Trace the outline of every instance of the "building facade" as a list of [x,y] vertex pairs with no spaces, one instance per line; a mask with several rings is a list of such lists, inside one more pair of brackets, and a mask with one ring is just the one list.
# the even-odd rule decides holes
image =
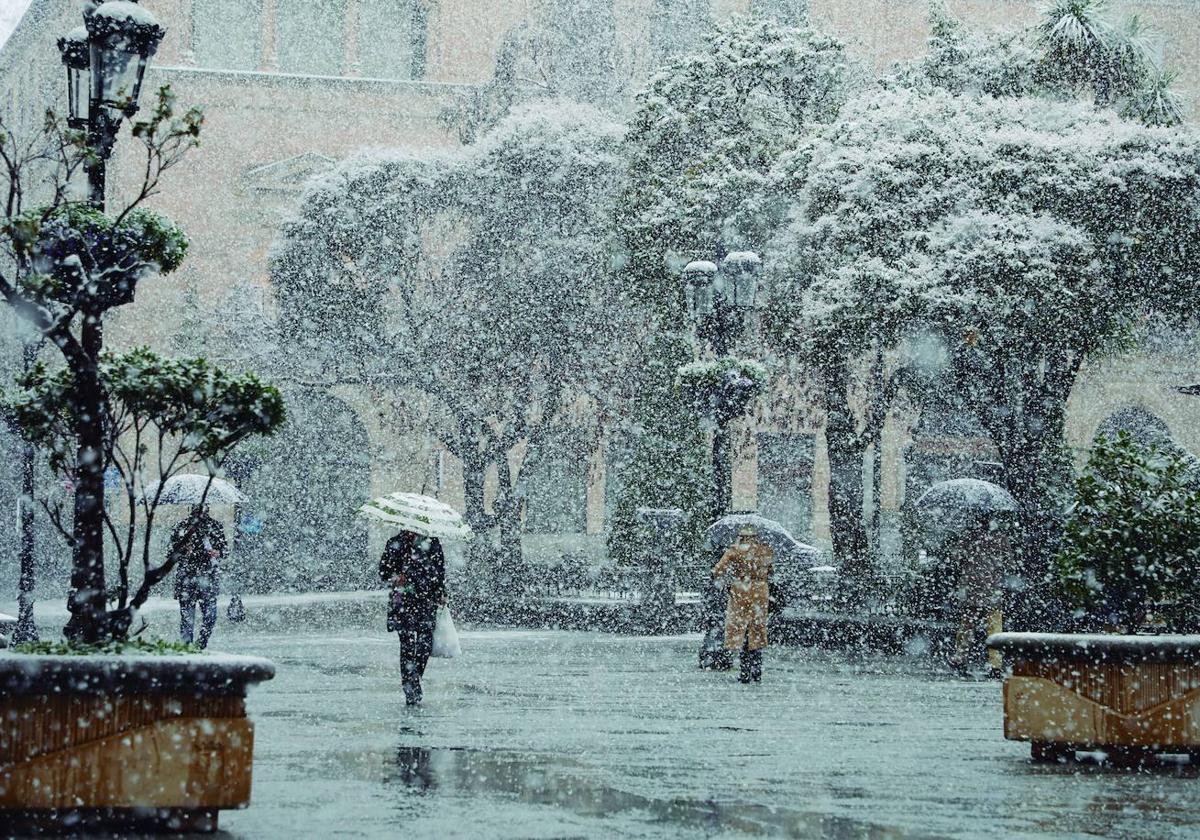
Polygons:
[[[266,259],[280,221],[295,204],[306,181],[362,147],[449,148],[460,140],[441,117],[449,104],[489,80],[507,35],[556,1],[567,18],[587,4],[552,0],[142,0],[169,31],[148,77],[147,91],[169,83],[183,103],[205,107],[204,144],[167,176],[152,205],[178,221],[193,240],[188,260],[178,276],[139,289],[139,300],[116,317],[110,334],[117,343],[188,348],[187,334],[202,342],[206,325],[233,317],[271,319]],[[853,51],[878,68],[921,53],[928,33],[926,0],[592,0],[610,29],[612,63],[635,87],[661,57],[662,44],[689,44],[710,20],[754,9],[785,15],[803,14],[846,40]],[[352,444],[311,468],[332,492],[372,493],[425,489],[460,505],[461,483],[454,460],[420,436],[394,429],[365,397],[351,388],[292,387],[293,416],[301,426],[335,422]],[[526,522],[534,552],[551,556],[575,549],[599,553],[615,493],[619,443],[564,440],[528,464]],[[821,427],[816,423],[790,430],[746,423],[741,431],[735,479],[735,507],[761,508],[819,543],[828,539],[827,468]],[[1089,366],[1072,398],[1068,435],[1082,449],[1105,417],[1126,406],[1139,405],[1163,419],[1183,445],[1200,450],[1200,431],[1190,400],[1173,389],[1200,376],[1190,353],[1168,347]],[[78,0],[36,0],[0,55],[0,92],[26,125],[35,126],[45,103],[62,102],[63,80],[54,40],[81,21]],[[1136,11],[1168,37],[1166,61],[1180,71],[1178,86],[1195,114],[1200,68],[1194,48],[1200,41],[1200,0],[1144,0],[1116,4],[1119,11]],[[890,423],[881,448],[883,510],[899,510],[909,484],[905,453],[916,444],[932,458],[957,446],[953,435],[914,435],[906,420]],[[951,13],[985,26],[1014,27],[1037,15],[1037,3],[1024,0],[947,0]],[[119,142],[109,177],[114,201],[133,187],[139,167],[129,142]],[[592,44],[583,42],[579,60],[586,64]],[[181,288],[186,290],[189,307],[179,307]]]

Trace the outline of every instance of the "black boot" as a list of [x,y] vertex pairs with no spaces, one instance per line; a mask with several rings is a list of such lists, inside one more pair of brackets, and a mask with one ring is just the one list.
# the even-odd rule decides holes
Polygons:
[[763,655],[761,650],[755,650],[753,651],[744,649],[741,654],[740,659],[740,663],[741,667],[739,677],[739,681],[747,684],[751,682],[760,682],[762,674],[762,659]]

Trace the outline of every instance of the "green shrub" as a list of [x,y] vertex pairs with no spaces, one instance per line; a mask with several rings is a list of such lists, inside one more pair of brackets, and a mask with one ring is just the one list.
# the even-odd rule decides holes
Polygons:
[[76,656],[137,654],[161,655],[166,656],[202,653],[201,649],[195,645],[172,640],[158,639],[131,639],[127,640],[112,640],[96,644],[68,641],[43,641],[20,644],[11,648],[11,652],[20,654]]
[[1062,549],[1055,562],[1065,597],[1100,623],[1123,626],[1132,632],[1143,625],[1151,611],[1158,611],[1170,630],[1193,626],[1200,594],[1200,470],[1195,460],[1181,451],[1158,445],[1142,445],[1122,431],[1117,438],[1101,438],[1094,447],[1084,474],[1076,481],[1075,500],[1068,514]]

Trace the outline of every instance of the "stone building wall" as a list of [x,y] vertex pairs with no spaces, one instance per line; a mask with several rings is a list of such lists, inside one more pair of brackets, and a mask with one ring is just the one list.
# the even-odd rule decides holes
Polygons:
[[[168,347],[183,325],[177,301],[180,288],[192,291],[201,312],[218,316],[234,287],[267,288],[266,258],[280,220],[296,202],[304,181],[364,146],[443,149],[458,142],[437,117],[456,92],[490,79],[498,49],[509,29],[527,19],[533,0],[417,0],[380,6],[380,0],[144,0],[169,30],[147,85],[171,84],[182,102],[205,106],[204,145],[165,178],[154,206],[178,220],[194,240],[188,261],[177,276],[143,286],[138,301],[113,320],[114,341]],[[1072,444],[1083,447],[1102,418],[1126,403],[1142,403],[1164,417],[1184,444],[1200,450],[1200,430],[1189,400],[1171,390],[1179,381],[1200,378],[1188,357],[1150,353],[1089,367],[1072,401],[1069,428]],[[849,41],[853,50],[878,69],[920,53],[928,33],[926,0],[809,0],[812,19]],[[29,111],[38,95],[60,97],[61,75],[53,40],[78,22],[78,1],[34,0],[29,13],[0,55],[0,93]],[[452,502],[461,502],[461,482],[451,458],[437,453],[427,441],[394,431],[365,396],[343,388],[335,394],[360,413],[372,450],[371,488],[378,492],[433,486]],[[1168,62],[1180,70],[1179,86],[1194,113],[1200,86],[1200,2],[1196,0],[1141,0],[1119,3],[1118,8],[1140,12],[1169,37]],[[619,62],[635,78],[648,71],[649,30],[658,0],[613,0]],[[1026,0],[947,0],[950,11],[974,22],[1011,28],[1036,15],[1037,3]],[[828,539],[828,515],[823,498],[828,476],[821,428],[813,428],[809,475],[800,479],[811,494],[811,537]],[[893,511],[903,502],[906,421],[890,423],[884,442],[883,505]],[[745,428],[735,478],[735,505],[749,508],[758,505],[757,433],[772,430]],[[588,471],[586,530],[595,537],[605,529],[604,464],[597,454]],[[126,137],[119,144],[109,180],[115,197],[130,189],[139,164]],[[320,20],[319,55],[307,55],[293,43],[300,11],[311,7]],[[711,0],[711,13],[718,18],[746,9],[751,0]],[[393,26],[371,25],[399,9],[411,11],[413,18],[395,17]],[[383,38],[396,45],[396,56],[380,45]],[[240,33],[220,48],[221,34]],[[786,444],[806,452],[803,440]]]

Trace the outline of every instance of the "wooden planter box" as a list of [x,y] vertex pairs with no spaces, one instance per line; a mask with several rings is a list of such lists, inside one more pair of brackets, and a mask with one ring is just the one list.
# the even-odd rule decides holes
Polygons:
[[1187,753],[1195,764],[1200,755],[1200,636],[1152,636],[1003,633],[990,636],[988,645],[1002,654],[1013,670],[1004,685],[1005,738],[1030,742],[1034,760],[1056,760],[1072,755],[1075,750],[1103,750],[1115,757],[1136,757],[1151,753]]
[[0,825],[30,829],[84,826],[214,831],[219,809],[246,807],[250,798],[254,727],[245,715],[246,686],[274,677],[274,665],[265,659],[228,655],[138,656],[44,656],[0,653]]

